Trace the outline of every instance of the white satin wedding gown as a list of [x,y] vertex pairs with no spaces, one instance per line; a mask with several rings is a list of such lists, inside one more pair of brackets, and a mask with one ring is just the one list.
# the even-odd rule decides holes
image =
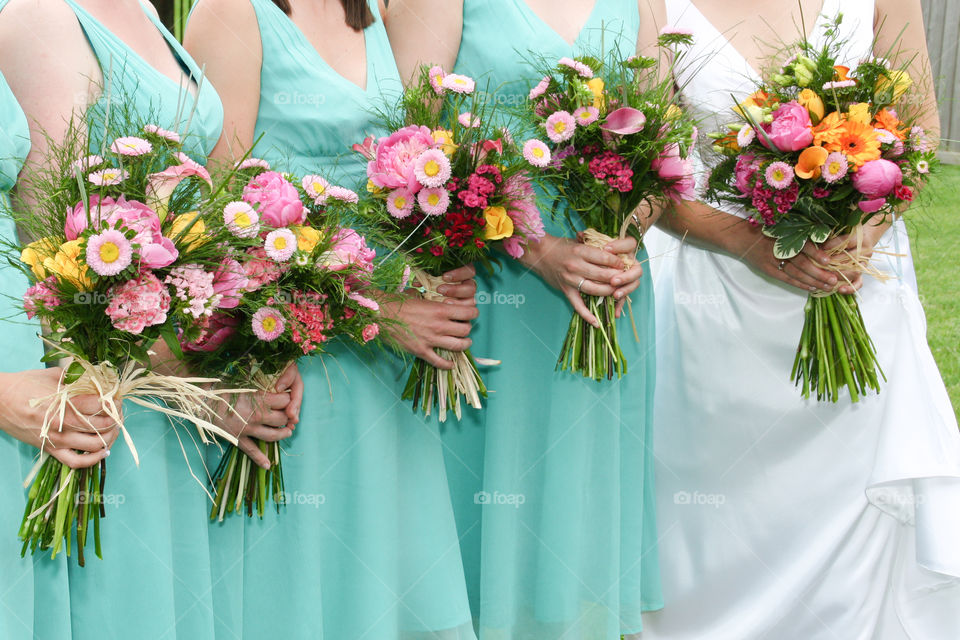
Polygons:
[[[869,639],[960,640],[960,436],[949,399],[925,338],[925,316],[918,298],[907,233],[898,221],[879,244],[903,257],[877,256],[875,266],[900,277],[883,283],[867,276],[860,297],[861,308],[887,378],[881,392],[852,405],[844,395],[837,404],[804,401],[788,379],[802,325],[806,294],[761,275],[736,258],[653,232],[647,240],[656,287],[658,372],[655,430],[660,543],[665,609],[644,616],[643,640],[865,640]],[[746,61],[689,0],[667,0],[669,24],[694,31],[697,73],[678,78],[685,100],[708,132],[730,117],[731,93],[739,99],[750,93],[757,77]],[[842,10],[853,63],[871,54],[874,14],[873,1],[826,0],[813,38],[822,39],[825,22]]]

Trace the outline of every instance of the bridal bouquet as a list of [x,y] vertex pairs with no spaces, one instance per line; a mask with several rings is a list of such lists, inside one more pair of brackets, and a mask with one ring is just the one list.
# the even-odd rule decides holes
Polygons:
[[[530,165],[537,167],[555,195],[554,213],[562,209],[572,229],[586,229],[577,235],[581,242],[601,248],[614,238],[624,237],[632,224],[640,240],[639,209],[667,199],[693,199],[694,187],[692,163],[687,154],[697,132],[692,122],[674,102],[671,74],[662,75],[660,63],[653,57],[635,56],[625,59],[609,55],[606,60],[587,56],[574,59],[566,58],[540,68],[544,78],[530,91],[524,119],[539,133],[545,131],[547,142],[535,136],[524,143],[523,153]],[[618,342],[614,298],[582,294],[585,304],[600,323],[596,328],[574,312],[556,367],[598,380],[624,375],[628,366]],[[658,43],[662,49],[677,48],[691,44],[690,34],[665,30]],[[633,257],[623,257],[624,270],[637,263]]]
[[[182,346],[189,369],[202,375],[217,375],[236,386],[272,390],[278,377],[301,356],[322,354],[327,341],[342,336],[364,344],[374,339],[380,331],[378,303],[367,296],[371,283],[375,253],[358,233],[342,224],[343,219],[355,216],[358,194],[331,184],[318,174],[297,178],[271,170],[263,160],[246,159],[228,179],[230,198],[220,212],[230,235],[218,273],[230,283],[235,296],[220,303],[220,309],[205,319],[200,336],[183,336]],[[262,515],[271,497],[279,510],[285,499],[280,443],[257,443],[270,462],[270,470],[259,468],[235,446],[225,453],[213,478],[215,496],[210,518],[222,520],[230,512]]]
[[[545,233],[522,155],[507,131],[494,125],[500,115],[477,95],[473,78],[445,72],[439,67],[423,66],[417,83],[404,92],[398,111],[382,117],[391,134],[353,147],[368,160],[369,196],[361,210],[378,244],[402,253],[410,266],[420,294],[431,301],[444,299],[437,291],[445,271],[476,262],[489,267],[494,259],[491,252],[498,245],[512,258],[522,257],[526,243],[537,241]],[[461,418],[461,397],[478,410],[487,392],[470,352],[449,352],[438,348],[439,356],[454,362],[455,369],[442,372],[421,359],[416,359],[402,396],[427,415],[437,405],[440,421],[445,421],[448,406]]]
[[[844,45],[835,34],[839,19],[830,30],[826,44],[819,48],[804,40],[795,46],[795,56],[762,82],[755,93],[735,108],[737,119],[724,131],[715,133],[716,148],[726,155],[709,176],[709,193],[718,201],[742,205],[766,235],[775,239],[774,254],[785,261],[799,254],[807,241],[820,243],[849,233],[858,239],[864,224],[878,223],[912,201],[916,189],[937,165],[933,141],[921,127],[913,125],[909,112],[911,79],[905,70],[891,67],[884,59],[870,59],[851,69],[838,63]],[[814,391],[818,400],[838,401],[840,389],[846,387],[853,403],[869,389],[879,392],[883,374],[854,295],[812,293],[805,307],[805,321],[791,375],[806,399]],[[841,247],[830,250],[832,261],[828,268],[839,273],[856,271],[884,278],[857,249]]]
[[[41,435],[62,427],[63,414],[76,395],[97,394],[107,414],[116,422],[138,465],[139,456],[120,412],[123,400],[197,424],[202,441],[211,440],[211,434],[231,437],[210,422],[210,405],[219,401],[218,395],[197,385],[213,380],[160,375],[151,369],[151,346],[161,337],[176,349],[175,323],[190,334],[219,303],[224,282],[214,267],[225,232],[206,222],[204,209],[211,184],[208,171],[183,152],[179,134],[151,125],[139,127],[128,122],[112,127],[98,155],[87,155],[90,144],[86,134],[71,126],[63,144],[51,145],[47,163],[33,175],[26,176],[21,190],[34,204],[14,216],[19,227],[34,242],[10,246],[10,261],[25,272],[32,282],[23,299],[27,316],[40,318],[48,332],[44,339],[50,348],[46,361],[69,360],[59,391],[51,398],[35,398],[34,403],[49,402]],[[105,515],[102,498],[106,473],[105,461],[90,469],[73,470],[43,451],[25,484],[32,482],[20,532],[24,552],[51,549],[54,557],[64,545],[69,556],[74,527],[79,564],[84,565],[84,549],[92,526],[97,557],[102,557],[99,521]]]

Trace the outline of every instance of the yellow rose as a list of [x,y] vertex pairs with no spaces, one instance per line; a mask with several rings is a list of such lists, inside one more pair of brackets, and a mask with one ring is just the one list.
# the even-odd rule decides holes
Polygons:
[[592,106],[602,111],[604,107],[604,89],[605,85],[603,79],[598,77],[587,80],[586,84],[592,92],[594,96],[594,101]]
[[870,105],[867,103],[857,103],[850,106],[848,112],[848,121],[868,125],[872,122],[872,115],[870,111]]
[[321,236],[320,232],[315,228],[307,226],[295,226],[293,229],[297,239],[298,250],[309,253],[316,247],[320,240]]
[[367,183],[366,188],[369,193],[375,194],[380,192],[380,189],[374,184],[372,180],[368,179]]
[[62,280],[71,282],[81,289],[89,289],[92,285],[87,274],[87,266],[79,264],[79,258],[83,252],[84,241],[79,239],[63,243],[53,257],[46,257],[43,262],[43,268],[48,272],[55,275]]
[[451,130],[437,129],[432,132],[432,134],[434,141],[442,145],[441,149],[446,156],[452,156],[455,151],[458,147],[454,142],[453,132]]
[[488,240],[497,240],[513,236],[514,225],[505,208],[501,206],[493,206],[485,209],[484,214],[486,221],[485,233],[484,237]]
[[812,90],[808,89],[803,89],[799,94],[797,99],[799,103],[808,110],[813,124],[817,124],[825,116],[825,106],[822,100],[818,94]]
[[912,79],[906,71],[900,70],[891,70],[886,72],[886,75],[878,78],[875,93],[875,98],[881,100],[885,97],[880,95],[888,92],[892,89],[892,97],[890,101],[895,102],[900,99],[907,90],[911,87],[913,83]]
[[[198,212],[192,212],[177,216],[173,221],[171,231],[169,235],[177,244],[186,249],[193,250],[198,248],[208,243],[211,239],[206,236],[206,230],[204,221],[200,219]],[[180,234],[189,229],[187,233],[181,237]]]
[[23,263],[29,266],[38,280],[45,279],[48,275],[43,266],[44,260],[55,254],[56,250],[53,244],[49,238],[45,238],[31,243],[22,250],[20,258]]

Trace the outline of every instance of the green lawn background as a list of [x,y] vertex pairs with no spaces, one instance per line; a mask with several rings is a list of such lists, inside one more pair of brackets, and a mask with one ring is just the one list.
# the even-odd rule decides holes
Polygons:
[[960,416],[960,288],[957,284],[960,269],[960,166],[944,165],[917,206],[911,209],[906,216],[918,278],[919,291],[927,317],[927,338],[950,394],[955,412]]

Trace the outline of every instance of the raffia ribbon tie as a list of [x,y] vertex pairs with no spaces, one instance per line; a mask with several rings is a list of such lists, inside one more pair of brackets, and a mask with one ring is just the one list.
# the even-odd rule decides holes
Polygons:
[[895,279],[895,276],[885,272],[872,264],[871,259],[874,254],[904,257],[903,255],[875,249],[868,252],[864,245],[864,238],[863,225],[858,225],[850,232],[856,239],[856,245],[852,249],[842,244],[824,251],[831,260],[828,264],[822,267],[826,271],[836,273],[838,277],[838,283],[836,289],[831,292],[812,292],[810,296],[819,297],[826,297],[834,294],[842,284],[853,285],[847,273],[856,273],[871,276],[882,283]]

